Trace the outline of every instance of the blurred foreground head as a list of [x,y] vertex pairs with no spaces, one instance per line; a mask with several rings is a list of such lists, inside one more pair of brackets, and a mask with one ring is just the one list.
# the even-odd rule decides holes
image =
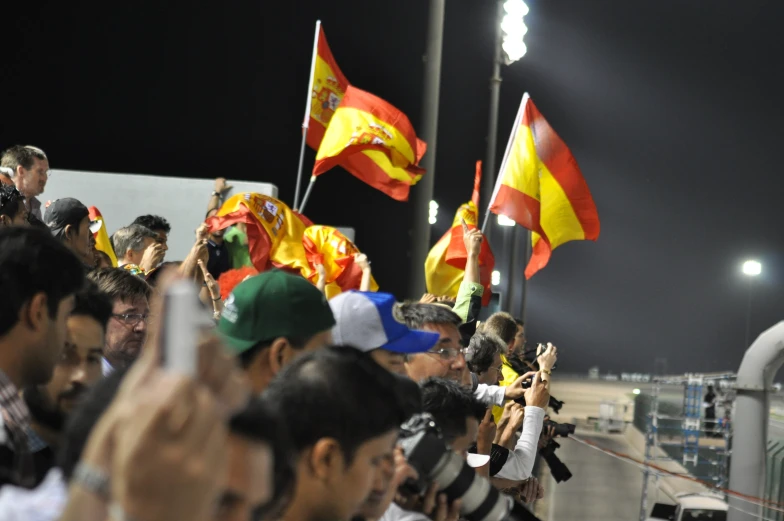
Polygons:
[[262,397],[283,421],[297,459],[295,492],[284,518],[305,521],[331,521],[350,518],[368,498],[379,474],[385,470],[385,462],[391,461],[400,424],[422,407],[418,386],[411,380],[394,375],[376,363],[369,354],[347,347],[331,347],[303,355],[288,366],[272,381]]

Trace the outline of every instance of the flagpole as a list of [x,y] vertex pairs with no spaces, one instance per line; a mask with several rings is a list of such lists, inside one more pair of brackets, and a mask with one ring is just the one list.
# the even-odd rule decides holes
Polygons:
[[515,136],[520,125],[524,111],[524,108],[529,97],[528,93],[525,93],[521,102],[509,139],[496,180],[495,186],[487,208],[481,230],[484,234],[489,221],[490,213],[490,208],[501,186],[503,179],[501,174],[504,172]]
[[304,209],[309,199],[311,192],[316,180],[316,176],[311,176],[310,181],[307,188],[300,205],[296,210],[297,212],[302,213],[304,212]]
[[305,117],[302,125],[303,129],[302,138],[299,157],[299,161],[295,193],[292,207],[297,208],[300,193],[304,159],[311,110],[313,83],[315,73],[315,69],[318,51],[318,43],[321,24],[320,20],[317,20],[316,25],[312,56],[312,60],[308,85],[308,89],[306,101]]

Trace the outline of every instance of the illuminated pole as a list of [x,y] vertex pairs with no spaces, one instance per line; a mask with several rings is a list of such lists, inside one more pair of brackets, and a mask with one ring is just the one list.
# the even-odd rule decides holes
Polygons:
[[[530,11],[524,0],[497,0],[496,7],[497,11],[496,42],[494,51],[493,70],[490,80],[490,107],[488,123],[487,148],[484,166],[481,209],[488,209],[496,181],[496,164],[498,116],[500,107],[501,64],[509,65],[523,58],[528,50],[523,39],[528,30],[523,18]],[[502,310],[509,311],[514,307],[521,309],[521,316],[525,311],[525,278],[516,270],[523,270],[524,266],[514,264],[524,259],[530,242],[530,233],[526,232],[524,241],[517,230],[513,230],[509,237],[514,239],[510,243],[500,245],[509,249],[505,276],[507,281],[499,303]],[[515,222],[503,216],[498,216],[498,224],[502,226],[514,226]],[[491,222],[485,231],[489,241],[492,241],[493,226]],[[516,306],[512,306],[513,298],[518,298],[522,301]],[[521,284],[519,291],[515,291],[514,286]],[[495,232],[496,237],[500,239],[503,235]],[[524,252],[521,257],[520,250]]]
[[412,240],[411,253],[409,298],[419,298],[426,289],[424,265],[430,246],[430,238],[431,202],[433,198],[435,172],[436,144],[440,87],[440,80],[445,4],[446,0],[430,0],[429,27],[428,25],[423,95],[422,122],[420,137],[427,143],[427,151],[422,160],[422,166],[427,172],[412,190],[413,206],[413,220],[411,231]]

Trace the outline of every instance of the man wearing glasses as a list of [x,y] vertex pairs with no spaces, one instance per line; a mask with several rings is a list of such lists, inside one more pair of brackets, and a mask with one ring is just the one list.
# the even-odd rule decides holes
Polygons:
[[112,315],[106,327],[106,331],[103,366],[103,375],[107,376],[117,369],[129,366],[139,355],[146,340],[150,315],[149,300],[151,293],[151,288],[144,280],[123,269],[117,268],[108,268],[94,271],[87,277],[97,284],[100,290],[109,295],[113,304]]

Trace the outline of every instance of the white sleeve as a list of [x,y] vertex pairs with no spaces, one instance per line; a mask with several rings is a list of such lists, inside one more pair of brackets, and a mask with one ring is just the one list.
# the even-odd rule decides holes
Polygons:
[[518,440],[513,451],[510,451],[506,462],[502,468],[494,477],[517,481],[525,480],[531,476],[538,448],[538,442],[542,430],[545,411],[541,408],[533,406],[526,406],[522,434]]
[[474,392],[474,397],[479,401],[486,405],[492,405],[503,406],[505,399],[505,388],[500,386],[481,384],[479,384]]

